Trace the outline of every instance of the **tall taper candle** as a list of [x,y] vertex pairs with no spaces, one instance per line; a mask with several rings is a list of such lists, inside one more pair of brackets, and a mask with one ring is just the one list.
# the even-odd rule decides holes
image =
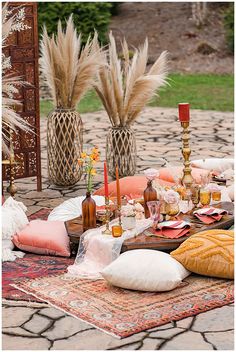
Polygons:
[[121,201],[120,188],[119,175],[118,168],[116,165],[116,181],[117,197],[117,206],[120,207],[121,205]]
[[107,169],[107,165],[105,161],[104,163],[104,181],[105,193],[105,197],[109,198],[108,197],[109,195],[108,192],[108,180]]
[[179,121],[182,122],[189,122],[190,118],[190,107],[189,103],[180,103],[179,105],[178,103],[179,115]]

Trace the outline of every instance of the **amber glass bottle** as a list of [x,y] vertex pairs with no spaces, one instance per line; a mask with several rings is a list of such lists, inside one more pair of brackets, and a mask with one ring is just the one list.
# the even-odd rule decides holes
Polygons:
[[144,202],[145,218],[149,218],[150,216],[149,210],[147,204],[148,201],[156,201],[157,199],[157,193],[155,189],[154,189],[152,185],[152,181],[150,180],[148,180],[147,187],[144,191],[144,195],[143,193],[144,198]]
[[82,217],[83,227],[83,231],[85,231],[92,228],[96,228],[96,204],[94,200],[92,198],[90,192],[87,192],[86,194],[86,198],[83,200],[82,205]]

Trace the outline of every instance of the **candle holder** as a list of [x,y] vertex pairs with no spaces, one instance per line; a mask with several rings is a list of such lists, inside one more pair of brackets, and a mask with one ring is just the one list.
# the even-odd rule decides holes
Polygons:
[[121,233],[123,233],[122,223],[121,218],[121,205],[118,205],[117,210],[118,208],[118,213],[119,225],[121,229]]
[[107,235],[111,235],[112,233],[109,228],[110,213],[109,198],[110,197],[105,197],[105,210],[106,208],[105,221],[106,226],[105,230],[102,231],[102,234]]
[[21,164],[21,162],[15,160],[15,157],[13,143],[13,132],[11,129],[9,134],[10,146],[10,152],[9,159],[3,160],[2,161],[2,165],[4,165],[9,166],[10,170],[10,181],[9,185],[6,190],[14,198],[15,195],[18,189],[16,185],[15,184],[15,166]]
[[182,178],[182,182],[186,188],[191,188],[193,182],[193,178],[191,174],[190,162],[189,158],[191,153],[191,150],[189,144],[189,132],[188,128],[189,126],[189,122],[187,121],[185,122],[181,122],[181,125],[183,129],[183,133],[182,138],[183,143],[182,154],[184,158],[184,167],[183,172],[184,174]]

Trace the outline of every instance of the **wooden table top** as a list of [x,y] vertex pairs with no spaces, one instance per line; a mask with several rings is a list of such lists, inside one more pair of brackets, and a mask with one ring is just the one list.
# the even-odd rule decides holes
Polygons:
[[[222,202],[215,205],[213,207],[221,208],[226,210],[230,213],[228,215],[224,215],[221,220],[212,224],[208,225],[201,223],[196,217],[192,215],[182,214],[179,217],[191,223],[191,227],[188,236],[181,237],[177,239],[172,239],[162,238],[155,236],[146,236],[145,231],[141,234],[134,238],[129,239],[124,241],[122,247],[121,252],[124,252],[128,250],[139,249],[153,249],[165,251],[170,251],[175,249],[190,236],[196,233],[209,229],[227,229],[234,224],[234,204],[231,202]],[[74,244],[74,252],[77,250],[79,239],[83,232],[82,225],[82,218],[77,218],[65,222],[66,228],[72,244]]]

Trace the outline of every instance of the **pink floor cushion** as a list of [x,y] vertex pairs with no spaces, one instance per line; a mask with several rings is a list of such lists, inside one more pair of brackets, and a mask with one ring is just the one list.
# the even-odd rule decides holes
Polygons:
[[24,227],[24,229],[16,233],[13,237],[13,242],[15,246],[24,251],[40,254],[70,257],[69,238],[63,221],[51,221],[37,220],[33,220]]
[[[120,179],[120,184],[121,196],[128,196],[132,198],[132,195],[135,195],[135,198],[142,197],[144,189],[147,187],[147,180],[145,176],[129,176]],[[109,196],[111,197],[116,196],[116,181],[114,181],[109,184]],[[103,186],[96,191],[95,190],[94,195],[104,195],[105,191]],[[173,186],[173,183],[168,182],[161,180],[159,180],[159,184],[165,186]]]
[[[159,179],[170,182],[175,182],[175,177],[177,178],[181,178],[182,176],[183,170],[183,166],[177,166],[179,167],[161,168],[159,171]],[[197,168],[192,168],[192,176],[194,179],[196,183],[200,184],[201,182],[201,175],[207,175],[209,172],[209,170]]]

